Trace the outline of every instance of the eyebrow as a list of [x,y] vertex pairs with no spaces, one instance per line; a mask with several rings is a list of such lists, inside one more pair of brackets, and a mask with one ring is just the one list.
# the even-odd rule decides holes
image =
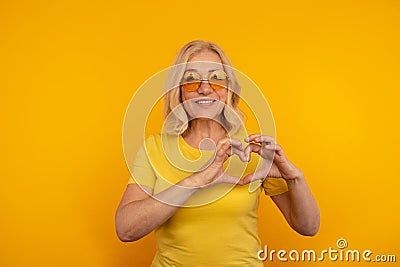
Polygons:
[[[185,72],[194,71],[194,72],[198,72],[198,70],[196,69],[186,69]],[[209,73],[213,72],[217,70],[223,70],[221,69],[213,69],[208,71]]]

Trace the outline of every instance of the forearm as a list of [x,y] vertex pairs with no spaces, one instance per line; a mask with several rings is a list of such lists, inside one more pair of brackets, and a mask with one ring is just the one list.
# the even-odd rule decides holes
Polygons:
[[192,195],[199,189],[191,186],[192,177],[183,180],[176,185],[169,188],[156,195],[140,200],[133,201],[125,205],[119,209],[116,215],[116,223],[117,233],[120,239],[126,242],[138,240],[158,227],[170,218],[187,200]]
[[174,186],[172,186],[158,194],[151,197],[147,197],[129,202],[118,208],[116,216],[116,222],[117,234],[122,241],[135,241],[146,235],[161,225],[166,221],[195,193],[202,188],[214,185],[221,182],[236,183],[239,178],[224,174],[222,167],[227,157],[226,153],[230,146],[230,139],[225,138],[217,143],[217,153],[213,163],[203,170],[195,173],[184,179]]
[[305,180],[304,175],[300,175],[299,177],[295,179],[287,180],[288,190],[289,188],[290,204],[290,219],[291,225],[295,230],[301,234],[306,235],[315,235],[318,231],[320,223],[320,218],[319,209],[317,204]]

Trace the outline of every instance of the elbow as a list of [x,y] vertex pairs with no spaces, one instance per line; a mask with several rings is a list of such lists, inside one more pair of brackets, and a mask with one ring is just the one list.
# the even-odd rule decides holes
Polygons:
[[120,241],[125,242],[130,242],[134,241],[130,236],[126,234],[120,233],[117,230],[117,235]]
[[128,236],[124,236],[118,235],[119,240],[122,242],[126,243],[130,242],[134,242],[135,241],[139,239],[134,239]]
[[132,242],[133,240],[131,236],[126,232],[128,231],[123,231],[117,224],[116,227],[116,233],[119,240],[123,242]]
[[314,236],[318,233],[320,226],[320,221],[319,214],[315,219],[310,221],[307,223],[297,227],[292,227],[295,231],[301,235],[306,236]]
[[135,231],[134,227],[129,227],[129,226],[125,224],[117,218],[115,223],[116,231],[117,236],[120,241],[125,242],[132,242],[137,240],[141,238],[142,237],[138,237],[138,234],[135,233]]
[[300,230],[296,230],[298,233],[304,236],[314,236],[318,233],[319,229],[319,224],[318,226],[308,227],[310,228]]
[[117,237],[118,237],[120,241],[125,242],[133,242],[138,240],[142,237],[136,235],[133,233],[129,231],[123,231],[118,229],[118,226],[116,230]]
[[120,210],[117,210],[115,217],[115,228],[118,239],[123,242],[132,242],[137,240],[141,238],[140,236],[139,238],[136,229],[129,223],[127,223],[123,215]]
[[141,231],[138,227],[135,227],[121,223],[116,222],[116,233],[120,241],[125,242],[132,242],[136,241],[140,239],[146,235],[146,232]]

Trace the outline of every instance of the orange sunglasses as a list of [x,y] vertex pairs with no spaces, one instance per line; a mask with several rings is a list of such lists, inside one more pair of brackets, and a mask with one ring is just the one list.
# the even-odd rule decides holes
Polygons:
[[211,72],[210,73],[207,79],[202,79],[199,73],[198,73],[194,71],[189,71],[185,72],[180,84],[181,88],[182,88],[186,91],[191,92],[198,90],[200,87],[202,82],[206,82],[207,81],[212,89],[216,90],[220,90],[226,88],[228,88],[229,78],[227,74],[224,71],[220,70],[215,70]]

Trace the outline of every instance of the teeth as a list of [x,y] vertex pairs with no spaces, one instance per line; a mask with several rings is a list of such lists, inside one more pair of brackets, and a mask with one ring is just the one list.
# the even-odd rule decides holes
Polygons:
[[196,102],[196,103],[201,104],[208,104],[213,102],[216,100],[199,100],[197,101]]

